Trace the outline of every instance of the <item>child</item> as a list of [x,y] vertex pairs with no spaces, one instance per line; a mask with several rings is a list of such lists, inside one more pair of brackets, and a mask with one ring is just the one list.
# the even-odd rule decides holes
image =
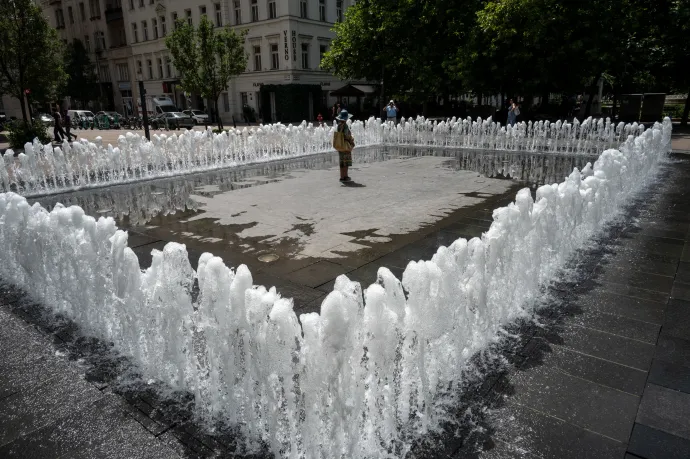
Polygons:
[[346,110],[342,110],[336,118],[337,122],[337,128],[334,133],[333,144],[335,149],[339,152],[340,174],[340,181],[344,183],[352,181],[348,174],[348,168],[352,166],[352,156],[351,152],[354,147],[354,140],[352,136],[347,122],[352,116]]

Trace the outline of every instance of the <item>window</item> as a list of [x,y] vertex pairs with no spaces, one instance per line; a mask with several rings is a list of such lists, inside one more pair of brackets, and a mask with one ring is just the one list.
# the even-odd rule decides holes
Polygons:
[[224,112],[228,113],[229,111],[230,113],[230,107],[229,96],[227,92],[222,94],[223,100]]
[[337,0],[336,3],[336,14],[337,22],[342,22],[343,18],[343,4],[342,0]]
[[307,0],[300,0],[300,17],[303,18],[308,18],[307,4]]
[[204,16],[207,15],[207,11],[206,6],[200,6],[199,8],[200,12],[200,16]]
[[137,26],[136,22],[131,24],[133,40],[134,43],[138,43],[139,39],[138,38],[138,33]]
[[271,55],[271,69],[275,69],[273,70],[279,69],[279,55],[278,44],[272,44],[270,45]]
[[275,0],[269,0],[268,3],[268,15],[269,19],[273,19],[277,18],[277,15],[276,4]]
[[85,7],[83,2],[80,2],[79,4],[80,12],[80,16],[82,21],[85,21],[86,17],[85,12]]
[[142,29],[143,41],[148,41],[149,38],[148,33],[148,24],[146,20],[145,20],[141,22],[142,26]]
[[101,65],[99,71],[99,77],[101,82],[107,82],[111,81],[111,79],[108,65]]
[[178,27],[177,23],[178,17],[178,16],[177,12],[172,12],[174,13],[171,13],[172,20],[174,29],[176,30]]
[[164,76],[163,71],[163,66],[162,59],[160,58],[157,59],[158,70],[158,74],[160,79],[163,79]]
[[69,6],[68,9],[68,16],[70,24],[74,24],[74,21],[73,10],[71,6]]
[[248,105],[248,93],[246,92],[242,92],[241,95],[242,105],[244,106]]
[[127,64],[117,64],[118,77],[118,81],[129,81],[129,75],[128,68]]
[[56,28],[60,29],[65,27],[64,20],[63,12],[62,9],[57,9],[55,10],[56,20]]
[[319,0],[319,15],[320,21],[325,22],[326,20],[326,9],[325,0]]
[[97,51],[106,49],[105,35],[103,31],[99,31],[95,33],[96,45]]
[[240,0],[234,0],[234,4],[235,22],[238,25],[242,23],[241,10]]
[[141,76],[143,79],[143,67],[142,62],[141,60],[137,60],[137,77]]
[[100,0],[89,0],[89,2],[90,14],[92,19],[96,18],[100,18]]
[[222,27],[223,22],[222,19],[222,15],[221,4],[217,2],[214,6],[215,10],[215,17],[216,27]]
[[142,8],[144,7],[144,0],[139,0],[139,7]]
[[134,0],[129,0],[129,9],[132,10],[134,9]]
[[87,52],[91,52],[90,45],[90,38],[89,36],[85,36],[84,39],[84,45],[85,49]]
[[319,66],[322,65],[320,64],[323,59],[324,55],[327,51],[328,49],[327,45],[320,45],[319,54],[320,52],[319,59]]
[[252,22],[256,22],[259,20],[258,7],[258,0],[251,0],[251,12]]
[[117,33],[117,37],[119,41],[117,46],[126,46],[127,43],[126,38],[126,34],[124,26],[122,26],[118,28]]
[[165,66],[166,76],[167,78],[171,78],[172,76],[171,65],[171,61],[169,57],[166,57],[165,60]]
[[162,37],[166,37],[167,33],[166,26],[166,21],[165,16],[161,16],[159,17],[161,29],[161,35]]
[[149,79],[153,79],[153,69],[152,60],[150,59],[147,60],[148,77]]
[[255,46],[253,47],[254,59],[254,70],[257,71],[261,71],[262,67],[261,66],[261,50],[260,46]]
[[309,45],[305,43],[301,45],[302,63],[302,68],[305,69],[309,69]]
[[187,9],[186,11],[185,9],[185,14],[187,21],[187,23],[191,26],[193,26],[193,21],[192,16],[191,9]]
[[153,40],[158,39],[159,35],[158,32],[158,28],[157,19],[152,17],[151,22],[153,36]]
[[149,0],[149,4],[152,5],[154,4],[155,0]]

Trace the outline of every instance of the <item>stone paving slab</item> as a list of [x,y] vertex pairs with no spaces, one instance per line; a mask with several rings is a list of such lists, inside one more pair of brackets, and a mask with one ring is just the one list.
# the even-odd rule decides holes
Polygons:
[[[684,160],[664,168],[662,185],[641,195],[634,226],[625,226],[610,242],[598,266],[588,272],[571,293],[565,288],[560,296],[566,302],[541,319],[546,321],[522,351],[527,357],[512,373],[508,390],[501,391],[499,397],[506,405],[495,413],[495,431],[480,457],[507,459],[511,458],[614,457],[653,459],[690,457],[690,343],[689,262],[682,261],[690,240],[690,183],[683,179],[690,173],[690,161]],[[547,416],[548,421],[527,432],[523,428],[530,422],[513,414],[513,405],[532,413],[531,417]],[[611,450],[592,448],[600,442],[583,433],[600,436],[615,443]],[[568,424],[568,433],[558,431],[560,423]],[[570,446],[558,450],[563,443]]]

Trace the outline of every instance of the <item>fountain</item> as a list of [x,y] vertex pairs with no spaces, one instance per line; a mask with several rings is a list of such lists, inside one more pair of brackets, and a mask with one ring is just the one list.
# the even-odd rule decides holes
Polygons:
[[[36,139],[15,159],[13,150],[7,150],[3,157],[5,167],[0,167],[0,191],[13,191],[28,197],[43,195],[78,189],[111,185],[277,160],[333,151],[331,144],[333,127],[323,126],[313,127],[304,122],[298,126],[275,124],[250,128],[232,129],[216,135],[211,131],[186,131],[179,135],[154,135],[150,142],[141,136],[130,133],[120,136],[116,146],[83,140],[54,148],[50,145],[41,145]],[[403,120],[397,125],[372,118],[364,122],[357,121],[350,124],[358,146],[387,145],[518,151],[541,153],[592,154],[617,146],[629,136],[639,136],[644,130],[643,125],[619,123],[616,127],[609,121],[589,119],[584,121],[523,123],[505,127],[491,120],[453,119],[439,122],[419,118]]]
[[[135,360],[146,376],[194,393],[198,415],[210,424],[220,420],[240,429],[249,451],[265,444],[276,458],[322,458],[404,457],[415,438],[437,428],[460,383],[461,371],[471,356],[492,341],[502,325],[528,312],[542,285],[651,178],[670,145],[671,124],[669,118],[647,130],[591,122],[571,128],[523,125],[504,131],[489,122],[452,122],[437,124],[419,120],[396,126],[359,126],[360,133],[380,143],[430,143],[483,149],[502,141],[507,148],[548,148],[583,152],[629,134],[616,149],[606,149],[594,163],[573,171],[563,182],[539,186],[534,201],[528,188],[520,191],[512,205],[494,210],[492,227],[480,238],[459,239],[448,247],[440,247],[430,261],[410,262],[400,281],[386,267],[379,270],[376,283],[362,291],[361,285],[341,275],[320,308],[322,312],[295,316],[291,302],[273,289],[253,285],[252,275],[244,265],[231,270],[221,259],[205,252],[194,272],[183,244],[169,243],[163,251],[154,251],[152,266],[142,273],[136,255],[127,245],[127,233],[118,229],[113,219],[88,217],[81,208],[56,205],[50,212],[14,193],[0,193],[0,276],[81,325],[87,333],[113,341],[119,351]],[[122,151],[139,153],[126,158],[127,166],[107,170],[124,179],[150,170],[170,171],[174,164],[195,167],[201,161],[226,161],[225,153],[216,155],[200,134],[193,133],[162,141],[187,148],[179,152],[130,136],[121,138]],[[40,167],[32,150],[20,159],[24,171],[32,170],[37,183],[74,183],[60,172],[70,166],[73,176],[89,183],[100,159],[90,156],[96,149],[84,144],[78,148],[76,159],[89,157],[88,162],[54,161],[48,171]],[[303,126],[295,129],[307,130],[327,144],[329,132]],[[230,134],[212,140],[228,149]],[[265,148],[269,155],[282,151],[279,142]],[[191,296],[195,279],[200,287],[198,298]],[[312,152],[304,142],[295,154]],[[464,135],[444,134],[465,128]],[[146,149],[156,150],[156,155],[143,156]],[[239,162],[258,158],[246,154]],[[587,135],[572,136],[574,128]],[[130,141],[138,148],[125,148]]]

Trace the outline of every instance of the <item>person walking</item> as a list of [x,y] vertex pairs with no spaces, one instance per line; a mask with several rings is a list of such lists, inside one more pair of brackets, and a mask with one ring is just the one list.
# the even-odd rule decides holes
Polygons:
[[520,111],[517,104],[515,103],[513,99],[510,99],[509,102],[508,114],[507,118],[507,122],[510,126],[514,126],[517,120],[517,117],[520,113]]
[[71,134],[70,129],[71,131],[71,118],[69,115],[68,111],[64,111],[64,115],[63,115],[62,119],[64,122],[64,132],[68,139],[68,141],[72,141],[72,138],[76,139],[78,137],[75,135]]
[[333,147],[339,152],[340,177],[340,181],[344,183],[352,181],[348,174],[348,168],[352,166],[352,150],[355,145],[354,140],[347,122],[352,116],[346,110],[342,110],[336,118],[337,122],[337,127],[333,139]]
[[62,140],[61,133],[61,116],[59,111],[59,107],[56,106],[52,114],[54,121],[54,127],[53,131],[54,137],[54,142],[61,143],[63,139]]
[[387,106],[382,110],[386,113],[388,122],[394,122],[394,124],[397,120],[398,113],[398,109],[393,100],[391,100]]

